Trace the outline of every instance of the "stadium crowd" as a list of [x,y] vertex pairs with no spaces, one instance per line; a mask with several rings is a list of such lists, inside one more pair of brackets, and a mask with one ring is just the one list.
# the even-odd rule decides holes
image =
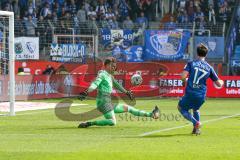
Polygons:
[[[157,21],[156,10],[162,13],[160,5],[165,0],[1,0],[0,9],[7,11],[12,11],[15,13],[16,23],[20,33],[24,32],[28,35],[40,35],[36,30],[39,28],[44,27],[40,22],[45,22],[45,24],[49,24],[51,28],[59,22],[61,28],[73,28],[68,24],[73,24],[76,29],[81,23],[92,21],[95,21],[101,24],[101,27],[116,29],[123,27],[129,28],[133,28],[135,24],[141,24],[145,23],[147,27],[149,21]],[[170,0],[169,5],[169,11],[174,10],[172,15],[166,27],[171,29],[178,23],[189,23],[196,22],[202,25],[206,22],[210,22],[216,25],[216,21],[223,22],[227,22],[230,16],[231,10],[230,6],[234,6],[234,0]],[[175,2],[174,8],[172,2]]]

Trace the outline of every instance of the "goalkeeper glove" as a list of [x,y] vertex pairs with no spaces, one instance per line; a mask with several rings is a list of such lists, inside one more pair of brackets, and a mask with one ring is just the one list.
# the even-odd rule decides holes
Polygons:
[[129,99],[133,101],[135,98],[131,90],[128,90],[126,93],[126,94],[129,98]]

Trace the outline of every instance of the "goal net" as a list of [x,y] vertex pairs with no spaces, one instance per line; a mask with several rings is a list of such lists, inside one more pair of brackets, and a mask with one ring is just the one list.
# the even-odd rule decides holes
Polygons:
[[15,97],[15,67],[14,62],[15,64],[14,43],[14,16],[13,12],[1,11],[0,12],[0,114],[3,115],[15,115],[14,107]]

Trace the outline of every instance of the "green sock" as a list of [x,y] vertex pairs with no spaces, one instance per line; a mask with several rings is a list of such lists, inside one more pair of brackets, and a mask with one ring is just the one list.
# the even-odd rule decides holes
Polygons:
[[102,126],[106,126],[107,125],[111,126],[115,125],[114,121],[110,119],[103,119],[105,120],[101,120],[90,122],[91,125]]
[[133,107],[129,106],[128,111],[130,113],[136,116],[147,117],[152,117],[152,113],[151,112],[147,112],[142,110],[139,110]]
[[[142,110],[139,110],[131,106],[128,106],[128,112],[136,116],[147,117],[152,117],[152,113],[151,112],[147,112]],[[124,111],[124,105],[122,104],[117,105],[114,109],[114,112],[117,113],[123,113]]]

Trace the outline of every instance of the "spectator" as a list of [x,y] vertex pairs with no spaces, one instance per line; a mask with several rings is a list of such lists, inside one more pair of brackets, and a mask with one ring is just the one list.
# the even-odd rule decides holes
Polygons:
[[[46,69],[41,73],[44,75],[51,75],[55,73],[55,72],[54,68],[50,65],[47,65]],[[58,72],[59,72],[59,71],[58,70]]]
[[136,23],[140,26],[138,27],[144,28],[148,26],[148,19],[145,17],[144,12],[141,12],[140,15],[141,16],[136,19]]
[[119,0],[119,5],[118,6],[119,12],[120,18],[119,16],[121,23],[125,18],[125,17],[129,15],[129,8],[130,8],[127,3],[126,0]]
[[[39,20],[37,23],[36,34],[37,37],[38,35],[40,44],[46,44],[46,37],[47,39],[46,35],[47,36],[46,26],[45,26],[46,24],[43,17],[41,16],[40,15]],[[40,45],[40,50],[44,48],[42,48],[43,46],[44,45]]]
[[201,10],[204,14],[205,15],[207,15],[208,9],[210,5],[209,0],[200,0],[199,6]]
[[15,18],[16,18],[15,21],[15,26],[14,24],[15,32],[15,36],[17,37],[24,36],[24,28],[21,18],[20,20],[20,15],[16,15]]
[[13,11],[15,16],[20,15],[20,9],[18,5],[17,0],[14,0],[12,3]]
[[62,13],[62,9],[59,3],[55,3],[53,8],[53,12],[55,12],[59,18],[60,16],[61,18]]
[[176,29],[176,23],[173,16],[170,17],[170,22],[166,23],[164,28],[168,30],[172,30]]
[[28,17],[28,20],[25,20],[25,23],[26,35],[31,36],[35,36],[35,29],[37,26],[33,20],[32,21],[32,17],[30,14]]
[[13,8],[11,3],[10,2],[6,2],[3,6],[3,10],[6,11],[13,11]]
[[181,10],[178,14],[177,21],[179,23],[188,23],[189,21],[188,20],[188,16],[186,11],[185,10]]
[[[52,16],[51,18],[54,24],[57,25],[58,19],[57,13],[55,11],[54,13],[53,11]],[[50,13],[49,15],[51,15]]]
[[204,19],[204,15],[203,12],[202,12],[200,7],[197,7],[197,12],[194,13],[194,21],[196,22],[200,22],[203,17]]
[[54,21],[52,20],[55,20],[57,18],[55,13],[54,17],[55,16],[53,19],[51,13],[48,13],[47,17],[45,17],[44,21],[43,21],[45,25],[46,29],[46,35],[45,40],[46,38],[46,44],[43,44],[46,46],[50,43],[52,42],[52,35],[55,30],[55,29],[57,25],[58,24]]
[[90,11],[90,7],[91,7],[89,3],[87,2],[85,1],[87,0],[83,0],[82,4],[83,2],[82,6],[84,6],[84,11],[85,9],[86,13],[89,11]]
[[108,11],[105,15],[107,20],[111,20],[115,15],[112,11],[112,9],[110,8],[108,8]]
[[79,22],[86,22],[87,15],[85,10],[83,5],[82,7],[81,5],[81,8],[79,9],[77,13],[77,17]]
[[209,5],[208,14],[208,21],[214,24],[215,26],[216,22],[216,18],[214,9],[212,5],[213,4]]
[[107,8],[108,10],[108,6],[105,2],[104,4],[104,0],[99,0],[99,2],[97,6],[96,5],[96,9],[95,12],[96,10],[98,20],[102,20],[105,16],[106,18],[105,14],[108,12]]
[[119,29],[119,26],[117,20],[115,16],[113,16],[111,20],[110,18],[108,21],[109,27],[111,29]]
[[50,12],[51,14],[51,10],[50,7],[48,3],[47,2],[40,12],[40,16],[43,16],[45,18]]
[[55,3],[57,3],[61,6],[63,6],[65,1],[66,0],[56,0]]
[[145,0],[142,4],[142,8],[148,20],[149,21],[153,21],[155,18],[155,8],[157,4],[156,5],[156,0]]
[[87,12],[88,20],[96,20],[97,18],[97,14],[94,9],[93,7],[90,7],[89,11]]
[[134,28],[134,24],[132,20],[131,21],[130,16],[127,16],[125,20],[123,22],[123,28],[126,29],[133,29]]
[[140,14],[141,10],[141,5],[139,0],[130,0],[129,3],[129,7],[130,5],[129,12],[131,13],[129,13],[132,20],[136,20],[137,16]]
[[206,34],[205,25],[205,21],[204,17],[201,17],[199,22],[196,23],[196,28],[198,29],[197,34],[200,36],[202,36]]
[[29,3],[28,8],[28,13],[29,15],[33,15],[34,13],[35,8],[34,7],[33,3]]
[[67,5],[67,7],[70,14],[71,12],[71,15],[75,15],[77,13],[75,1],[74,0],[70,0],[70,4]]
[[223,3],[224,4],[220,6],[219,13],[219,21],[224,22],[230,21],[228,19],[228,17],[231,17],[229,15],[231,11],[231,8],[229,8],[228,4],[226,1]]
[[193,3],[193,1],[191,0],[187,2],[186,3],[186,7],[187,13],[189,17],[189,19],[188,17],[189,22],[193,22],[194,21],[194,17],[195,9]]

